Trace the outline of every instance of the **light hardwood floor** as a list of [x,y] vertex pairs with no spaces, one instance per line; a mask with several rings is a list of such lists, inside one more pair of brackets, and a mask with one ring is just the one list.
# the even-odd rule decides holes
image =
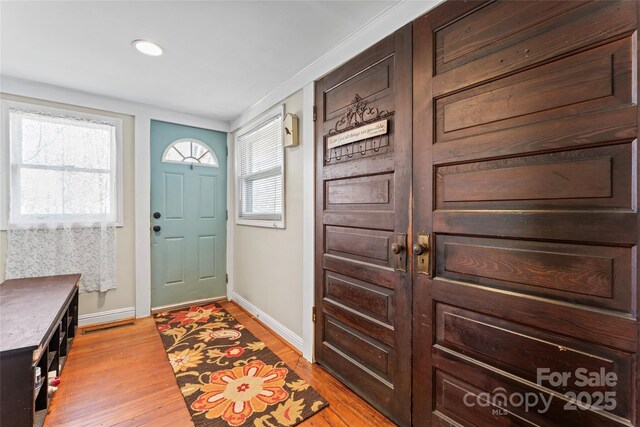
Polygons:
[[[51,408],[45,423],[45,427],[71,426],[75,427],[92,426],[138,426],[171,427],[192,426],[191,418],[177,384],[152,318],[137,319],[135,325],[79,336],[75,340],[61,377],[61,384],[53,399]],[[220,304],[235,317],[329,401],[330,406],[303,422],[300,426],[393,426],[390,421],[317,365],[310,364],[276,335],[234,304],[226,301]]]

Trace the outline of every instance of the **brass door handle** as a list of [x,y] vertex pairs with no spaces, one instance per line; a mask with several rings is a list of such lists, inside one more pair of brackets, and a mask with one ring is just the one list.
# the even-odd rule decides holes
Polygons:
[[431,253],[430,248],[430,234],[418,234],[417,238],[417,242],[412,246],[412,251],[416,258],[417,264],[417,270],[419,274],[431,275],[430,266]]
[[418,255],[422,255],[426,250],[425,246],[419,243],[415,243],[412,248],[412,250],[413,254]]
[[395,260],[395,270],[405,272],[406,270],[406,263],[407,255],[405,251],[407,246],[407,235],[403,233],[396,233],[394,240],[395,240],[391,245],[391,250],[394,255],[393,257]]

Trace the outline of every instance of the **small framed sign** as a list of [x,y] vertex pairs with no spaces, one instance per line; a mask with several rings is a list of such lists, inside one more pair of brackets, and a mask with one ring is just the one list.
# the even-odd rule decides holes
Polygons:
[[369,138],[387,134],[388,130],[388,120],[384,119],[370,124],[358,127],[354,129],[331,136],[327,138],[328,149],[330,149]]

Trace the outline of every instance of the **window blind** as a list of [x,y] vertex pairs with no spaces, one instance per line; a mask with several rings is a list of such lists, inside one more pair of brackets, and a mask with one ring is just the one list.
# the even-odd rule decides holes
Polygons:
[[276,222],[283,221],[284,164],[283,160],[282,112],[270,118],[238,137],[238,183],[239,195],[238,218],[244,220],[274,221],[273,226],[277,226]]

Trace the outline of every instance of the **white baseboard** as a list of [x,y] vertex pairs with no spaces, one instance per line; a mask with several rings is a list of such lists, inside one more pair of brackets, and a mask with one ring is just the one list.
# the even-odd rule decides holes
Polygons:
[[79,326],[83,326],[106,323],[113,322],[128,318],[135,318],[136,314],[135,307],[128,307],[101,312],[86,314],[82,314],[78,316],[78,322]]
[[282,338],[297,349],[302,352],[303,346],[302,338],[297,335],[263,311],[243,297],[232,291],[231,296],[231,300],[237,302],[242,307],[271,329]]
[[201,305],[210,302],[214,302],[228,299],[226,295],[221,296],[196,300],[174,304],[162,306],[154,307],[151,308],[151,312],[154,313],[192,306],[195,305]]

